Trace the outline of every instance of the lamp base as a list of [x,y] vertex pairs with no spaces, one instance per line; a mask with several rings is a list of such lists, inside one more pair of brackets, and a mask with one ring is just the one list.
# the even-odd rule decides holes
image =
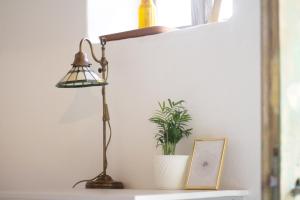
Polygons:
[[109,175],[102,175],[104,174],[100,175],[95,179],[87,182],[86,184],[86,188],[95,189],[123,189],[124,187],[122,183],[123,182],[118,182],[113,180]]

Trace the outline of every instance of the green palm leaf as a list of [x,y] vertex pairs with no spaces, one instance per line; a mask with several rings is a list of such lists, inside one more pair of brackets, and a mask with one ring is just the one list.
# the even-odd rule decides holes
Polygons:
[[168,98],[167,103],[164,100],[162,103],[158,102],[159,106],[159,110],[156,110],[153,116],[149,120],[157,125],[158,131],[155,135],[155,138],[157,142],[157,147],[162,146],[163,151],[165,155],[171,154],[175,154],[176,144],[184,137],[188,137],[192,132],[192,128],[187,128],[188,124],[192,119],[188,112],[183,105],[184,101],[182,100],[175,102]]

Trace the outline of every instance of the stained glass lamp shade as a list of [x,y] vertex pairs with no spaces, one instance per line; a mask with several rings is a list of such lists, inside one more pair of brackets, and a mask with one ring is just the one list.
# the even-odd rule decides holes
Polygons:
[[82,52],[78,52],[75,56],[74,62],[73,62],[71,70],[56,84],[56,87],[61,88],[75,88],[82,87],[99,86],[106,85],[107,83],[104,79],[100,78],[91,68],[91,63],[88,62],[87,56],[86,54]]

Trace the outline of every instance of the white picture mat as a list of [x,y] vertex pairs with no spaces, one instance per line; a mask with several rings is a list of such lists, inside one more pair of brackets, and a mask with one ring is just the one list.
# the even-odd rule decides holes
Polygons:
[[192,160],[190,168],[189,177],[187,183],[187,187],[216,187],[222,158],[225,140],[200,140],[195,142],[194,151]]

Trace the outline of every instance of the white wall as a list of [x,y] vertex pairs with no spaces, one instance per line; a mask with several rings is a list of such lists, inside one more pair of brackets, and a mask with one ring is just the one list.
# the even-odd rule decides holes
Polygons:
[[[155,153],[153,135],[155,128],[148,120],[156,107],[156,102],[170,97],[174,99],[185,99],[193,118],[194,137],[179,144],[178,153],[191,153],[192,139],[198,136],[225,136],[229,138],[229,144],[222,184],[224,188],[241,188],[250,189],[252,200],[260,199],[260,19],[260,5],[258,0],[238,1],[233,19],[227,23],[215,24],[154,36],[108,43],[107,48],[107,56],[110,62],[110,84],[108,88],[108,96],[113,128],[113,138],[110,153],[110,169],[114,178],[122,180],[128,187],[152,188],[152,178],[151,174],[152,158]],[[97,173],[101,163],[99,156],[101,151],[100,130],[100,92],[97,88],[79,89],[55,89],[54,84],[67,70],[77,49],[79,38],[85,35],[85,6],[83,1],[12,1],[6,0],[0,2],[0,22],[1,32],[0,59],[2,63],[1,71],[0,88],[2,92],[0,108],[2,115],[0,122],[0,189],[33,188],[69,188],[75,180],[91,177]]]
[[[189,109],[193,117],[194,138],[201,136],[225,136],[229,138],[229,145],[225,163],[224,176],[222,182],[223,188],[241,188],[250,189],[253,199],[260,199],[260,44],[259,1],[239,1],[235,15],[231,21],[220,24],[215,24],[149,37],[109,43],[107,46],[111,69],[109,96],[114,127],[114,133],[113,150],[118,168],[118,178],[131,187],[152,187],[152,176],[150,172],[152,165],[152,157],[155,153],[153,137],[155,126],[149,123],[148,119],[157,107],[157,102],[169,98],[186,100]],[[178,153],[190,153],[192,149],[192,137],[190,139],[181,143],[178,149]]]
[[1,93],[0,108],[1,112],[0,123],[0,189],[52,188],[69,187],[80,178],[93,176],[100,165],[98,150],[100,145],[100,128],[98,123],[100,106],[97,88],[85,90],[62,90],[54,87],[58,80],[70,69],[74,54],[78,51],[78,43],[81,37],[85,36],[86,30],[86,2],[81,0],[30,0],[26,1],[12,0],[0,0],[0,58],[1,62],[0,73],[0,89]]

